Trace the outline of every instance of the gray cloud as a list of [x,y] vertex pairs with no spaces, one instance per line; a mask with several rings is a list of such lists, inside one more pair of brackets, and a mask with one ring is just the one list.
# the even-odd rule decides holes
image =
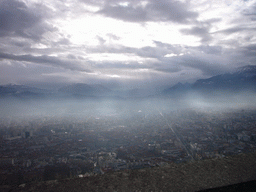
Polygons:
[[202,45],[198,47],[198,50],[202,51],[207,54],[213,54],[218,55],[222,53],[222,47],[220,46],[212,46],[206,45]]
[[0,21],[1,23],[0,28],[1,34],[2,36],[6,35],[10,32],[20,33],[25,29],[34,25],[39,22],[41,18],[38,16],[33,14],[32,12],[28,11],[28,9],[24,3],[13,0],[4,1],[1,1],[0,8]]
[[106,40],[99,36],[97,36],[98,42],[99,40],[100,45],[103,45],[106,41]]
[[178,67],[172,67],[172,66],[168,68],[164,68],[160,67],[158,68],[154,68],[154,70],[167,73],[173,73],[180,72],[182,69]]
[[142,22],[147,20],[146,12],[141,7],[135,8],[134,8],[130,6],[126,7],[120,6],[112,6],[108,5],[98,12],[100,14],[118,19],[125,20],[123,21],[138,22]]
[[254,44],[240,48],[243,49],[241,51],[245,56],[250,57],[254,57],[256,60],[256,44]]
[[182,29],[181,32],[186,35],[193,35],[199,37],[200,37],[202,42],[207,42],[211,40],[212,38],[210,34],[209,33],[209,26],[203,27],[193,26],[195,27],[193,27],[189,29]]
[[187,23],[190,19],[190,21],[196,19],[198,15],[198,13],[188,10],[187,4],[178,1],[162,0],[161,1],[149,0],[145,6],[141,5],[142,1],[133,1],[126,5],[127,6],[120,5],[120,1],[113,1],[107,2],[101,10],[96,13],[100,14],[117,19],[124,20],[122,21],[136,22],[159,21],[165,21],[163,22],[170,21],[180,23]]
[[[23,62],[15,61],[11,61],[11,64],[2,64],[8,62],[6,61],[2,61],[0,65],[0,80],[1,84],[7,84],[11,83],[16,84],[22,84],[45,88],[52,88],[54,89],[57,85],[57,87],[62,86],[66,83],[69,83],[73,76],[69,74],[75,71],[67,71],[66,69],[53,67],[52,66],[42,65],[24,65]],[[62,74],[62,73],[66,75],[59,75],[57,74]]]
[[[220,46],[200,45],[202,46],[191,46],[181,47],[177,46],[176,52],[177,56],[169,57],[158,57],[159,61],[154,70],[161,71],[167,73],[174,73],[181,72],[186,69],[187,70],[196,71],[201,72],[201,78],[206,78],[211,76],[225,73],[229,71],[232,66],[235,67],[241,65],[240,60],[245,57],[243,54],[236,57],[233,56],[238,54],[231,51],[233,50],[229,50],[224,49]],[[199,76],[196,77],[199,78]],[[167,45],[170,46],[172,45]]]
[[35,40],[39,40],[41,37],[41,35],[47,31],[51,31],[56,30],[55,28],[48,24],[44,22],[43,18],[47,15],[46,11],[45,13],[46,7],[42,6],[36,6],[32,8],[28,8],[26,4],[22,2],[14,0],[4,0],[0,2],[0,37],[11,36],[18,36],[26,38],[30,38]]
[[87,69],[86,68],[76,64],[76,62],[65,61],[61,60],[56,57],[43,55],[43,56],[24,55],[16,55],[12,54],[0,53],[0,59],[6,59],[16,61],[21,61],[30,62],[36,64],[46,64],[51,66],[64,68],[73,70],[77,70],[87,72],[91,72],[91,70]]
[[109,33],[106,35],[111,39],[116,40],[120,40],[120,37],[117,36],[113,34]]
[[182,56],[181,60],[179,63],[184,66],[189,67],[196,69],[200,69],[198,70],[202,71],[203,75],[208,76],[212,76],[220,74],[225,72],[226,71],[224,66],[219,63],[215,62],[216,61],[206,60],[204,59],[191,56]]
[[130,63],[124,62],[105,62],[103,63],[94,63],[93,66],[94,67],[98,69],[145,69],[150,68],[150,64],[140,64],[136,62],[128,62]]
[[220,33],[227,34],[227,35],[240,32],[245,31],[256,31],[256,28],[252,28],[248,27],[244,26],[246,27],[237,26],[235,27],[234,27],[222,30],[217,31],[212,34],[216,33]]
[[61,45],[70,45],[71,44],[68,38],[62,38],[58,40],[59,41],[53,42],[51,43],[56,46]]
[[[153,41],[156,46],[155,47],[149,46],[142,47],[140,48],[129,47],[121,45],[112,45],[102,44],[98,46],[92,47],[86,47],[88,53],[121,53],[134,54],[141,57],[146,58],[155,58],[159,59],[169,53],[171,53],[180,54],[183,48],[179,45],[173,45],[165,43],[158,41]],[[105,42],[104,40],[102,43]]]
[[250,7],[248,8],[243,10],[242,13],[242,14],[251,18],[251,20],[255,21],[256,19],[256,3],[255,3]]
[[[110,79],[117,82],[118,78],[110,76],[127,76],[127,81],[142,81],[143,78],[148,80],[152,77],[152,82],[156,79],[161,83],[168,79],[168,83],[191,79],[206,78],[211,76],[228,72],[230,68],[256,63],[255,28],[255,22],[256,4],[236,14],[237,21],[230,22],[230,19],[222,18],[214,18],[207,20],[199,21],[199,13],[190,9],[189,3],[172,0],[163,0],[159,1],[151,0],[144,1],[140,0],[77,0],[73,3],[60,0],[43,3],[26,3],[21,0],[1,0],[0,5],[0,83],[9,81],[13,83],[26,82],[47,83],[54,82],[60,84],[64,82],[95,81],[99,83]],[[124,21],[142,24],[146,22],[155,22],[154,26],[159,22],[174,22],[176,27],[185,27],[181,31],[183,35],[191,35],[200,38],[201,42],[200,46],[177,45],[160,41],[154,37],[153,32],[146,33],[147,38],[152,35],[151,43],[139,48],[121,44],[123,38],[122,31],[103,30],[99,33],[95,33],[97,45],[73,43],[70,35],[65,33],[65,29],[58,28],[58,22],[67,18],[71,20],[87,16],[92,17],[100,15]],[[91,57],[102,53],[113,53],[113,61],[104,61],[104,56],[109,54],[102,54],[102,62],[89,61]],[[114,60],[116,55],[132,56],[132,60],[122,61]],[[212,33],[212,29],[218,29],[218,22],[227,22],[226,28]],[[172,23],[161,23],[161,27],[172,25]],[[136,79],[133,73],[137,73],[141,78]],[[80,6],[81,2],[91,6]],[[238,38],[230,38],[232,35],[238,35]],[[137,58],[141,59],[139,63],[133,60]],[[94,12],[91,8],[95,8],[99,10]],[[125,28],[127,23],[122,23]],[[145,27],[143,32],[148,29]]]
[[[117,46],[113,47],[105,45],[106,46],[95,47],[92,51],[97,52],[112,53],[116,53],[133,54],[145,58],[153,58],[156,60],[149,62],[149,61],[144,64],[132,63],[126,64],[126,62],[113,62],[109,63],[105,61],[92,65],[98,69],[102,68],[115,69],[133,69],[144,68],[166,73],[175,73],[180,72],[185,68],[183,67],[201,71],[203,76],[207,77],[223,73],[229,70],[225,65],[226,59],[215,57],[217,56],[221,56],[223,52],[222,46],[215,46],[203,45],[195,47],[183,47],[180,45],[173,45],[165,43],[158,41],[154,41],[155,47],[150,46],[139,48],[134,48],[122,46]],[[163,56],[172,53],[177,55],[169,58]],[[192,54],[186,54],[190,52]],[[228,59],[229,55],[226,56]]]
[[201,42],[203,43],[207,43],[211,41],[213,39],[212,35],[213,34],[209,32],[213,25],[214,24],[221,21],[223,19],[217,18],[211,18],[213,19],[209,19],[202,21],[196,21],[194,26],[190,27],[192,28],[181,29],[180,32],[186,35],[192,35],[201,38]]

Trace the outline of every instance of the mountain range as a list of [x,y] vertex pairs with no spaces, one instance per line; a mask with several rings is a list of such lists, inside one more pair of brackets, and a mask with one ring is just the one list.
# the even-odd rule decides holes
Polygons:
[[197,91],[203,93],[210,93],[218,91],[231,92],[252,91],[256,91],[256,66],[248,66],[241,67],[236,70],[236,71],[229,73],[218,75],[205,79],[200,79],[196,81],[196,82],[192,84],[186,83],[185,84],[179,83],[167,89],[163,90],[163,94],[167,95],[178,94],[184,93],[190,91]]
[[151,96],[179,96],[186,93],[190,91],[195,91],[203,93],[210,93],[218,91],[218,92],[222,91],[227,92],[227,91],[234,92],[249,91],[256,92],[256,66],[248,65],[249,66],[239,67],[236,71],[215,76],[205,79],[198,79],[194,84],[184,83],[186,84],[179,83],[162,91],[158,93],[153,94],[152,91],[144,89],[134,89],[126,91],[114,91],[103,86],[98,84],[93,84],[91,85],[80,83],[73,84],[62,87],[56,91],[50,91],[46,89],[42,89],[21,85],[9,84],[0,86],[0,98],[6,98],[10,97],[21,98],[40,98],[55,97],[62,98],[68,97],[83,98],[92,97],[96,98],[101,97],[108,97],[131,98],[142,98]]
[[25,85],[7,84],[8,85],[4,85],[0,86],[0,98],[6,97],[10,97],[27,98],[40,98],[50,93],[51,92],[45,89],[41,89],[33,87],[25,86]]

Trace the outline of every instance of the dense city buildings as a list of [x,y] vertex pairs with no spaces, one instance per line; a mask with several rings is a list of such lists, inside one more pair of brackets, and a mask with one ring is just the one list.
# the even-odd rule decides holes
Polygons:
[[210,111],[205,112],[192,110],[180,111],[168,111],[163,109],[156,113],[150,113],[140,110],[124,117],[119,114],[82,117],[57,117],[51,116],[25,118],[21,117],[1,118],[1,130],[0,175],[2,184],[17,184],[35,181],[75,177],[86,177],[98,174],[119,170],[147,168],[174,163],[193,161],[210,158],[221,158],[230,155],[255,151],[256,145],[256,110]]

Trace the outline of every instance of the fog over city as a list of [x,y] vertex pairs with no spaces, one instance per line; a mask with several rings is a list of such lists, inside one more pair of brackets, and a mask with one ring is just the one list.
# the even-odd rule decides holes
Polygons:
[[256,146],[256,0],[125,0],[0,0],[0,187],[32,182],[81,177],[89,177],[116,171],[161,167],[175,163],[192,162],[207,159],[217,159],[239,154],[254,153]]
[[156,97],[148,98],[105,98],[82,98],[42,99],[28,99],[30,100],[15,98],[1,99],[0,103],[1,107],[0,111],[1,117],[20,116],[27,117],[34,116],[76,116],[83,117],[92,116],[96,117],[103,116],[117,115],[121,117],[124,116],[134,115],[142,112],[148,114],[159,113],[159,110],[165,109],[171,112],[179,110],[191,110],[207,112],[210,111],[223,111],[238,109],[252,109],[256,107],[255,93],[248,93],[244,94],[240,93],[235,95],[230,93],[228,94],[221,93],[216,96],[201,95],[201,94],[194,92],[181,98]]

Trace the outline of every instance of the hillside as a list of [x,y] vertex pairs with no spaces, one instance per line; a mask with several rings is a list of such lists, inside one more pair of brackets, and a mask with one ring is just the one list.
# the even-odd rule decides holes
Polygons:
[[164,167],[158,167],[146,169],[121,171],[109,173],[102,175],[98,175],[90,177],[62,180],[56,181],[58,180],[36,183],[24,184],[17,187],[13,187],[11,188],[6,186],[6,191],[25,191],[105,191],[195,191],[214,188],[253,180],[256,180],[256,153],[249,154],[242,154],[230,157],[226,157],[221,159],[211,159],[186,163],[180,164],[170,164]]

